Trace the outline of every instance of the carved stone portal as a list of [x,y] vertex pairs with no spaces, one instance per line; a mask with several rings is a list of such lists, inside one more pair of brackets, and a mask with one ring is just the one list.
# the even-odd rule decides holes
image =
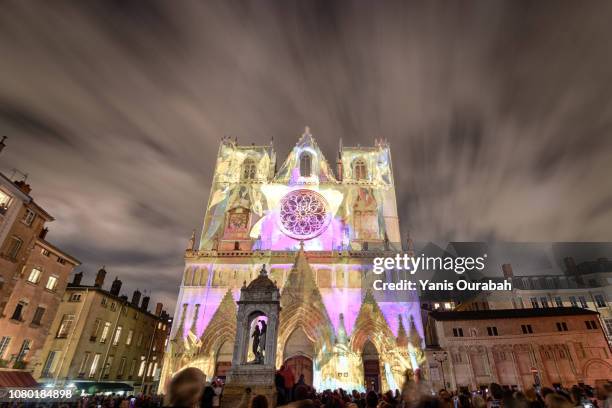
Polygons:
[[253,395],[262,394],[266,396],[271,406],[276,406],[276,392],[274,384],[275,366],[280,306],[280,295],[279,290],[275,283],[270,280],[264,265],[261,270],[259,276],[247,286],[245,281],[238,303],[236,338],[234,344],[232,367],[228,375],[222,402],[223,407],[236,407],[242,399],[246,387],[251,387]]

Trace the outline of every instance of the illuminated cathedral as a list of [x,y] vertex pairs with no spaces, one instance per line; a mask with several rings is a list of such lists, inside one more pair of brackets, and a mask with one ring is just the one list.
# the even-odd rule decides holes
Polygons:
[[364,283],[372,271],[372,258],[402,251],[390,150],[386,141],[377,140],[372,147],[340,147],[334,169],[325,158],[307,127],[284,162],[278,167],[273,146],[240,146],[235,140],[224,138],[219,147],[211,190],[198,247],[194,233],[185,254],[185,266],[161,380],[164,385],[174,373],[188,366],[200,367],[208,378],[225,377],[231,365],[237,324],[236,317],[240,289],[257,278],[264,265],[280,292],[280,310],[275,367],[290,366],[297,378],[303,374],[306,382],[319,390],[330,388],[386,390],[400,388],[407,369],[417,369],[424,361],[422,323],[417,295],[404,301],[381,301]]

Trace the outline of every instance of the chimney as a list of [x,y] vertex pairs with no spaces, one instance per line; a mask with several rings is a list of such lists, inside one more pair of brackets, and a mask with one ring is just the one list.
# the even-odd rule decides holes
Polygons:
[[512,265],[508,263],[502,265],[502,269],[504,278],[509,278],[513,277],[513,272]]
[[118,277],[117,276],[113,282],[112,281],[110,292],[112,295],[119,296],[122,284],[122,281],[118,279]]
[[104,283],[106,272],[104,265],[98,272],[96,276],[94,287],[102,287]]
[[45,239],[47,234],[49,230],[46,226],[45,228],[42,229],[39,234],[39,238],[43,240]]
[[159,302],[156,304],[155,315],[160,316],[163,309],[163,304],[160,302]]
[[77,286],[81,285],[81,283],[83,276],[83,271],[74,274],[72,285]]
[[23,193],[28,194],[31,192],[31,188],[29,184],[22,180],[18,180],[20,181],[15,181],[14,183]]
[[150,297],[148,296],[144,296],[142,299],[141,308],[143,311],[147,311],[150,299]]
[[133,292],[131,303],[131,304],[137,307],[140,301],[141,293],[138,289]]

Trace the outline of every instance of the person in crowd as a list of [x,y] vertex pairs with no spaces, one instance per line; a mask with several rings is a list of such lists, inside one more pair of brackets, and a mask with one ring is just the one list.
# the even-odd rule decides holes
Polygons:
[[217,408],[221,406],[221,400],[223,389],[223,385],[220,379],[217,378],[214,382],[213,389],[214,394],[213,397],[212,404],[213,408]]
[[267,398],[263,395],[258,395],[254,396],[251,402],[250,408],[268,408],[268,402]]
[[545,398],[545,402],[546,408],[572,408],[573,406],[569,399],[562,395],[558,393],[548,393]]
[[289,402],[286,394],[283,375],[281,371],[285,366],[281,366],[281,369],[276,371],[275,376],[275,385],[277,393],[277,405],[283,405]]
[[287,402],[293,401],[292,392],[293,388],[295,384],[295,378],[293,373],[290,367],[282,365],[280,369],[280,372],[283,377],[284,381],[285,394],[285,398]]
[[169,401],[171,407],[195,408],[199,405],[202,397],[205,377],[202,371],[192,366],[181,371],[174,376],[169,387]]
[[206,382],[205,385],[201,402],[201,408],[213,408],[213,402],[214,392],[212,384],[210,382]]
[[379,400],[379,398],[376,392],[372,390],[366,394],[365,403],[366,401],[365,407],[368,408],[376,408],[378,404]]

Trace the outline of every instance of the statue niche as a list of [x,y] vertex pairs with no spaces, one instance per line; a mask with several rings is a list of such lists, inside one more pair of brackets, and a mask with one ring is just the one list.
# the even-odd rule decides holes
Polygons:
[[252,322],[249,324],[250,330],[250,345],[247,360],[248,363],[255,364],[262,364],[264,360],[266,344],[267,326],[267,316],[261,312],[254,312],[248,319]]

